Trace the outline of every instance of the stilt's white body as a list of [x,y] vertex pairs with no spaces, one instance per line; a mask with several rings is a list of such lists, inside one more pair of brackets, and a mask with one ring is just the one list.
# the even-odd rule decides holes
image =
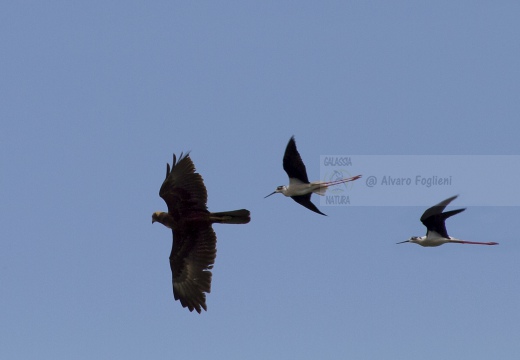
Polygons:
[[466,243],[459,239],[452,237],[446,238],[435,232],[429,231],[428,236],[416,237],[409,238],[409,242],[418,244],[424,247],[434,247],[442,245],[446,243],[452,242],[457,243]]
[[319,195],[324,196],[328,187],[339,184],[354,180],[351,178],[343,179],[331,182],[326,182],[318,181],[307,183],[305,183],[295,178],[290,178],[289,186],[281,186],[279,192],[288,197],[304,195],[311,193],[314,193]]

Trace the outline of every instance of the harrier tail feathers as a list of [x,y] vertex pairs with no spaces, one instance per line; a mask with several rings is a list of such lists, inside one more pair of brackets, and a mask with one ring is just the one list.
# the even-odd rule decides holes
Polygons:
[[229,211],[223,212],[211,213],[211,218],[212,222],[218,223],[235,224],[245,224],[250,222],[250,212],[245,209],[239,209],[241,210]]

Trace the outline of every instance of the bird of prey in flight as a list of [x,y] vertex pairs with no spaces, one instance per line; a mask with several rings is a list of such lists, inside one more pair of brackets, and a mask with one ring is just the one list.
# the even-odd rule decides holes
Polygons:
[[250,220],[250,212],[244,209],[232,211],[212,213],[207,210],[207,191],[200,174],[196,173],[194,165],[188,154],[181,154],[178,160],[174,153],[172,166],[167,164],[166,177],[159,191],[159,195],[167,204],[168,212],[155,212],[152,216],[152,223],[158,222],[171,229],[173,236],[173,244],[169,259],[172,276],[174,299],[180,301],[182,306],[201,313],[201,309],[207,310],[205,293],[210,293],[212,275],[211,271],[216,257],[216,236],[212,227],[212,223],[237,224],[247,224]]

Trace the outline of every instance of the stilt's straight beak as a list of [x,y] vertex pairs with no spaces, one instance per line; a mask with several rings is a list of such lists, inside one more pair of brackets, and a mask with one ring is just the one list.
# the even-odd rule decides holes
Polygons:
[[276,193],[276,191],[275,191],[270,194],[264,197],[265,198],[266,198]]
[[404,241],[396,243],[396,244],[400,244],[409,242],[411,241],[407,240],[405,241]]

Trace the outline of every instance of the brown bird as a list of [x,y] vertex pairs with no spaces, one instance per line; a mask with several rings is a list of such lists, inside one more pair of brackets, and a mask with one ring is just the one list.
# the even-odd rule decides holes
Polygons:
[[212,223],[245,224],[250,221],[250,212],[246,209],[224,212],[212,213],[207,210],[207,191],[200,174],[196,173],[194,165],[188,154],[181,154],[178,161],[174,153],[172,166],[167,164],[166,177],[160,189],[159,194],[167,204],[168,212],[155,212],[152,216],[152,223],[159,222],[172,230],[173,236],[173,243],[171,253],[169,258],[172,275],[173,293],[175,300],[179,300],[182,306],[201,313],[201,309],[207,310],[205,293],[210,293],[211,287],[212,269],[216,256],[216,235],[212,228]]

